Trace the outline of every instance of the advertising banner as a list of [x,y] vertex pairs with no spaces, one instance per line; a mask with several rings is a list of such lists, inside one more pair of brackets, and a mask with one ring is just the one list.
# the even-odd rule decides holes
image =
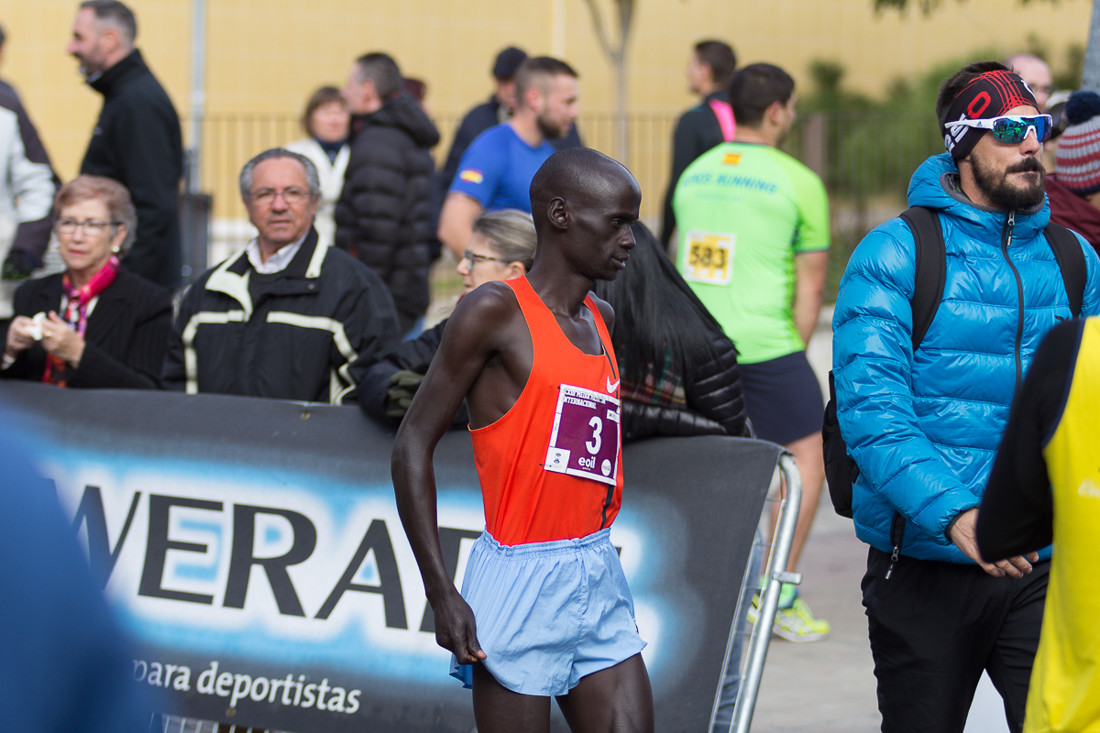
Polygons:
[[[300,732],[381,731],[467,732],[474,728],[470,692],[448,675],[450,655],[435,644],[432,616],[415,562],[399,521],[390,478],[391,432],[366,420],[357,409],[238,397],[147,392],[58,389],[46,385],[2,383],[0,398],[41,447],[35,462],[55,485],[97,577],[138,643],[132,670],[135,683],[155,687],[188,716],[247,726]],[[704,731],[711,714],[744,567],[780,448],[769,443],[721,436],[642,441],[625,446],[623,508],[611,532],[634,596],[660,731]],[[470,547],[485,525],[468,432],[451,431],[436,450],[440,536],[448,567],[459,583]]]

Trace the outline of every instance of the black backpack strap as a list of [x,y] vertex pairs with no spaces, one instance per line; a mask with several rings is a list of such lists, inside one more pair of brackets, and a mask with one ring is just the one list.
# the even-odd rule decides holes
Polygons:
[[1072,314],[1074,318],[1080,317],[1083,304],[1083,297],[1087,279],[1086,262],[1079,240],[1068,228],[1050,221],[1044,232],[1059,265]]
[[946,270],[946,249],[939,218],[935,211],[926,207],[914,206],[899,214],[912,232],[915,245],[915,274],[914,293],[911,305],[913,317],[912,345],[914,353],[920,345],[935,316],[943,296]]

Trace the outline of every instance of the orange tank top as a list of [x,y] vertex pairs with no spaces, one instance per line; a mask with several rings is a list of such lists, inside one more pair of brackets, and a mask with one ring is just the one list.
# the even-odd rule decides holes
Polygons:
[[509,411],[492,424],[471,431],[475,461],[482,489],[487,531],[503,546],[583,537],[611,525],[620,508],[622,486],[619,378],[609,334],[591,295],[584,301],[598,329],[603,354],[587,355],[573,345],[525,277],[505,282],[514,292],[532,337],[533,365],[524,390]]

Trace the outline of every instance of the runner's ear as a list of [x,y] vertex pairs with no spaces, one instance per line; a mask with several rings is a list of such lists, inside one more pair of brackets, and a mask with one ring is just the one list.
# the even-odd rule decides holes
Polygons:
[[548,221],[556,228],[562,230],[568,229],[570,217],[567,204],[562,197],[554,197],[549,203],[547,209]]

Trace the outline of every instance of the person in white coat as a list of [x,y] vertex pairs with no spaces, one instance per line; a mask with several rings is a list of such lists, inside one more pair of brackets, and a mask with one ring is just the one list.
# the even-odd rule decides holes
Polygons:
[[[42,265],[48,246],[53,222],[51,212],[58,182],[45,149],[15,90],[7,82],[0,81],[0,323],[12,317],[12,298],[16,288]],[[0,28],[0,52],[3,48],[5,33]]]
[[321,199],[314,222],[320,241],[326,245],[333,245],[335,231],[334,210],[342,189],[349,156],[348,136],[350,115],[338,89],[333,86],[322,86],[313,93],[307,103],[302,119],[302,124],[309,137],[287,144],[284,148],[308,157],[317,169],[321,186]]

